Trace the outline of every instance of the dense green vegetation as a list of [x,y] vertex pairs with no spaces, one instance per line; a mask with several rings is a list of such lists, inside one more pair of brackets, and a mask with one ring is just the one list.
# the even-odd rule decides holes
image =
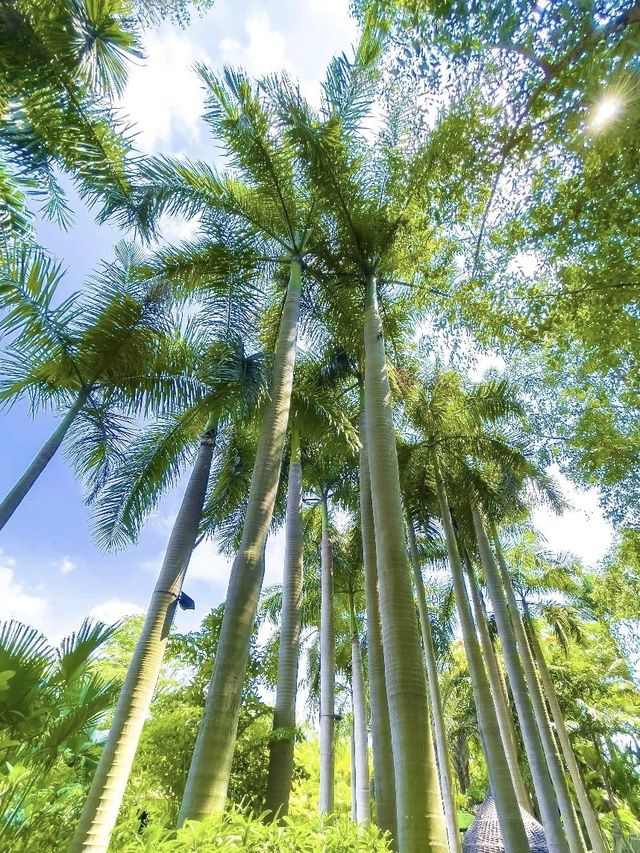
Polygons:
[[[140,155],[114,106],[132,59],[141,57],[139,31],[165,18],[187,23],[189,4],[116,0],[11,0],[0,7],[0,400],[58,412],[60,424],[0,504],[0,529],[28,507],[29,494],[64,443],[83,484],[94,538],[107,551],[130,547],[164,495],[180,481],[185,487],[146,614],[112,627],[89,621],[54,649],[36,630],[13,621],[0,627],[0,838],[10,851],[259,850],[458,852],[477,806],[492,793],[506,853],[529,850],[523,813],[536,816],[553,853],[627,851],[640,831],[640,753],[639,310],[640,7],[632,2],[458,3],[405,0],[354,3],[361,35],[353,57],[337,56],[328,68],[319,105],[313,105],[285,72],[254,81],[242,69],[196,67],[206,94],[205,120],[226,161],[222,167],[177,157]],[[128,237],[79,293],[60,300],[61,268],[35,241],[34,217],[72,222],[60,175],[73,182],[100,222],[116,222]],[[590,568],[548,550],[530,519],[539,506],[561,514],[568,507],[553,477],[554,464],[578,487],[596,486],[617,535],[605,561]],[[226,598],[192,633],[178,634],[172,626],[192,552],[206,536],[233,557]],[[283,584],[263,590],[266,538],[284,526]],[[159,221],[166,216],[197,220],[196,236],[175,246],[158,241]],[[489,354],[505,365],[472,382],[476,358]]]

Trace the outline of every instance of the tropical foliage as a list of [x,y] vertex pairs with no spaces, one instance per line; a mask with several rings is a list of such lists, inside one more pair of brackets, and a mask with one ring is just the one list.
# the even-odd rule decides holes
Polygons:
[[[57,0],[52,5],[15,0],[0,8],[0,403],[59,414],[60,423],[0,505],[0,528],[28,506],[30,492],[63,442],[82,483],[96,544],[110,551],[131,547],[169,490],[183,489],[146,615],[111,627],[88,621],[56,649],[34,628],[11,621],[0,628],[0,825],[9,849],[367,851],[458,853],[477,806],[492,795],[505,853],[525,853],[535,821],[553,853],[617,852],[640,833],[640,764],[638,464],[638,164],[640,13],[636,2],[454,3],[384,0],[351,4],[361,32],[353,54],[331,60],[316,104],[287,72],[256,80],[240,68],[195,68],[205,92],[204,120],[223,157],[214,165],[180,156],[140,156],[115,109],[132,57],[143,62],[138,31],[167,18],[186,26],[191,6],[181,0]],[[35,240],[34,222],[43,214],[70,228],[69,180],[102,223],[114,223],[129,237],[79,292],[65,299],[63,269]],[[615,535],[607,558],[587,565],[549,549],[534,524],[537,512],[562,514],[571,508],[555,477],[560,470],[577,489],[594,486]],[[204,538],[233,558],[226,596],[194,632],[176,633],[175,608],[194,605],[182,589],[193,554]],[[282,584],[263,590],[267,541],[283,527]],[[193,222],[193,237],[174,246],[161,240],[162,226],[171,217]]]

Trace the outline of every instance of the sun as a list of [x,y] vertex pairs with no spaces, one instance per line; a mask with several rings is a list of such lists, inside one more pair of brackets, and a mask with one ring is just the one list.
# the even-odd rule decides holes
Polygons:
[[602,98],[595,106],[590,123],[593,128],[599,129],[605,126],[613,120],[620,111],[622,104],[620,98],[614,95],[610,95]]

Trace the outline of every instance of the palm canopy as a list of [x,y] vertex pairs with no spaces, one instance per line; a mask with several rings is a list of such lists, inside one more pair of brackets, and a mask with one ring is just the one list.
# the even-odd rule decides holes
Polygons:
[[[112,399],[136,412],[150,402],[144,392],[153,390],[153,382],[144,387],[143,374],[157,360],[158,346],[173,325],[163,291],[144,282],[138,271],[143,256],[131,244],[119,243],[115,249],[115,261],[103,265],[84,290],[54,306],[54,298],[62,277],[61,269],[39,250],[20,248],[9,251],[10,266],[5,267],[0,282],[0,306],[5,314],[0,321],[0,331],[10,338],[3,360],[3,381],[0,400],[9,405],[26,396],[34,410],[50,403],[60,406],[85,387],[99,398]],[[181,385],[178,372],[174,379],[174,395]]]
[[194,395],[188,404],[169,411],[156,423],[142,427],[122,452],[121,459],[100,493],[94,508],[94,532],[99,543],[108,548],[119,548],[136,539],[143,522],[165,492],[174,485],[194,454],[197,439],[207,429],[220,433],[220,444],[223,449],[212,471],[209,506],[205,509],[205,519],[212,515],[211,502],[221,501],[224,490],[233,486],[234,499],[231,506],[225,500],[225,509],[231,511],[242,499],[242,478],[233,463],[238,461],[239,443],[244,439],[245,451],[250,455],[255,449],[251,427],[260,406],[264,403],[267,381],[265,360],[261,352],[248,353],[241,338],[231,336],[222,340],[191,329],[186,342],[191,349]]
[[110,95],[122,93],[126,79],[127,58],[142,56],[126,5],[119,0],[80,2],[73,0],[55,0],[44,5],[30,0],[18,0],[2,6],[0,16],[0,228],[7,236],[28,234],[30,228],[26,197],[31,194],[42,203],[44,212],[64,225],[69,224],[71,213],[56,175],[59,168],[71,174],[82,195],[92,203],[105,194],[115,193],[123,201],[130,192],[126,160],[132,146],[117,124],[110,102]]

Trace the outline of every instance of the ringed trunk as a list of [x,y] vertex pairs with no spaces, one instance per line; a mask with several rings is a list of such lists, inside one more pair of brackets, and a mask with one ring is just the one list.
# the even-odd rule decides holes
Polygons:
[[[567,782],[555,741],[532,655],[508,571],[501,552],[498,557],[499,578],[505,593],[507,607],[524,670],[524,674],[549,771],[555,791],[570,849],[574,853],[586,853],[586,848],[570,794]],[[483,530],[486,546],[490,550],[488,539],[483,524]]]
[[458,612],[473,691],[480,735],[487,764],[490,785],[495,801],[502,838],[506,853],[524,853],[530,849],[519,806],[505,753],[501,735],[470,608],[463,572],[445,486],[441,474],[437,455],[434,450],[432,457],[438,498],[451,568]]
[[335,722],[335,636],[333,600],[333,585],[331,540],[329,528],[327,498],[324,492],[321,497],[322,527],[321,552],[321,609],[320,632],[320,783],[319,810],[321,814],[330,814],[334,812]]
[[169,541],[163,563],[134,653],[122,688],[108,735],[81,817],[70,846],[70,853],[106,851],[118,815],[144,723],[147,717],[159,675],[170,629],[186,571],[196,540],[208,483],[215,439],[215,423],[209,422],[202,437],[196,462],[187,486]]
[[366,442],[365,413],[362,407],[360,417],[360,451],[359,460],[360,516],[364,569],[369,687],[371,710],[371,730],[377,826],[384,832],[388,832],[394,843],[397,835],[394,768],[383,650],[380,619],[375,537]]
[[441,790],[447,827],[450,853],[461,853],[460,833],[458,826],[454,786],[445,725],[444,712],[440,688],[436,657],[423,580],[420,569],[420,563],[412,519],[407,514],[407,527],[409,548],[414,578],[427,672],[427,677],[430,697]]
[[510,709],[507,703],[505,692],[495,653],[488,630],[485,613],[473,569],[468,558],[466,563],[472,604],[475,617],[476,626],[485,663],[491,692],[495,706],[497,719],[506,755],[519,804],[527,811],[532,812],[531,805],[523,780],[518,760],[517,745],[513,719]]
[[479,509],[474,505],[472,509],[474,525],[480,556],[501,642],[502,651],[530,767],[537,801],[550,853],[567,853],[569,847],[563,829],[556,793],[550,776],[545,754],[531,703],[531,692],[526,680],[516,644],[514,632],[507,608],[504,592],[498,573],[497,567],[489,546]]
[[447,853],[447,839],[429,719],[426,679],[417,627],[407,554],[392,407],[381,321],[378,308],[375,281],[372,277],[367,283],[364,328],[365,358],[365,401],[368,455],[374,520],[386,681],[393,749],[397,811],[397,839],[400,853]]
[[298,431],[294,428],[291,432],[291,455],[288,479],[286,519],[286,536],[276,695],[273,724],[273,730],[276,737],[269,745],[269,764],[265,804],[272,817],[282,817],[288,813],[292,781],[295,737],[297,684],[301,622],[303,565],[302,547],[303,541],[302,516],[302,480],[300,456],[300,444]]
[[188,776],[178,822],[180,827],[186,819],[203,819],[213,812],[224,810],[237,734],[238,719],[251,637],[264,575],[263,555],[275,503],[289,413],[294,371],[301,288],[301,260],[297,257],[291,261],[290,276],[277,339],[269,397],[266,403],[251,482],[241,542],[232,567],[216,659]]
[[608,853],[608,849],[604,841],[597,818],[588,796],[564,721],[553,682],[545,659],[533,626],[531,625],[528,634],[543,686],[563,753],[574,787],[580,808],[587,830],[593,853]]
[[368,758],[368,745],[367,716],[362,656],[354,603],[353,594],[350,594],[350,608],[352,639],[351,643],[352,657],[352,693],[353,713],[354,758],[356,805],[356,818],[358,823],[368,823],[370,819],[370,792]]

